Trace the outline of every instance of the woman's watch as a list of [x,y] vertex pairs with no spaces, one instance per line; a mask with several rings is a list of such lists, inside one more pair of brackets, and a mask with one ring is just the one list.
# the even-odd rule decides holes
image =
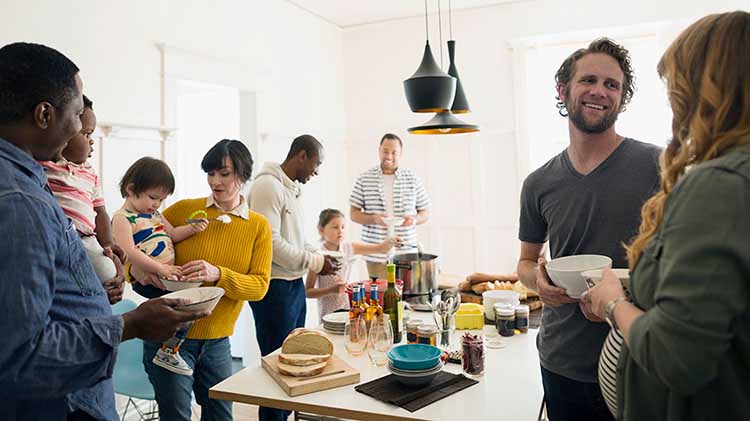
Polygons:
[[626,300],[627,298],[623,296],[620,296],[608,302],[606,306],[606,315],[605,319],[613,328],[619,330],[618,326],[615,319],[614,314],[615,307],[621,302]]

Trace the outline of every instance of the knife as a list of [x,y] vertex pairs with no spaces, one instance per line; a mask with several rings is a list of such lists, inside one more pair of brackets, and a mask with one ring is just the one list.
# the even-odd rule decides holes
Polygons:
[[318,375],[304,378],[303,379],[299,379],[298,382],[304,382],[310,380],[317,379],[323,377],[344,373],[346,371],[342,369],[342,370],[333,371],[331,372]]

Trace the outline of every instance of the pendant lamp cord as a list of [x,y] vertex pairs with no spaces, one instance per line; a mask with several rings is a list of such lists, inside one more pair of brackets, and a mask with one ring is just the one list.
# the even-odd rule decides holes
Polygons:
[[441,9],[440,5],[442,0],[438,0],[438,11],[439,27],[440,49],[441,71],[443,68],[443,52],[442,31],[441,10]]
[[448,0],[449,2],[449,27],[450,37],[451,41],[453,39],[452,30],[452,8],[451,1],[453,0]]
[[428,23],[427,4],[427,0],[424,1],[425,11],[425,21],[426,37],[426,41],[429,42],[429,36]]

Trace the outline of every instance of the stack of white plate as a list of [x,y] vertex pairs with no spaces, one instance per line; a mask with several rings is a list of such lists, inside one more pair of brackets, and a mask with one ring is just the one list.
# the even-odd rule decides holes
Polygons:
[[335,334],[343,335],[346,323],[348,320],[348,312],[338,312],[336,313],[331,313],[323,316],[323,327],[325,331],[330,333]]
[[442,371],[444,364],[440,359],[437,364],[432,368],[421,370],[407,370],[394,367],[392,362],[390,360],[387,367],[388,371],[395,375],[402,384],[409,386],[420,386],[429,384],[440,371]]

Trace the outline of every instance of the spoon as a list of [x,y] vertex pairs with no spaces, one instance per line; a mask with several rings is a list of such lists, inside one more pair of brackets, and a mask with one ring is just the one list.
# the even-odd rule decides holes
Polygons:
[[[227,224],[231,223],[231,218],[229,215],[223,214],[215,218],[206,218],[209,222],[214,221],[218,221]],[[198,223],[202,221],[202,219],[186,219],[187,224],[188,223]]]

